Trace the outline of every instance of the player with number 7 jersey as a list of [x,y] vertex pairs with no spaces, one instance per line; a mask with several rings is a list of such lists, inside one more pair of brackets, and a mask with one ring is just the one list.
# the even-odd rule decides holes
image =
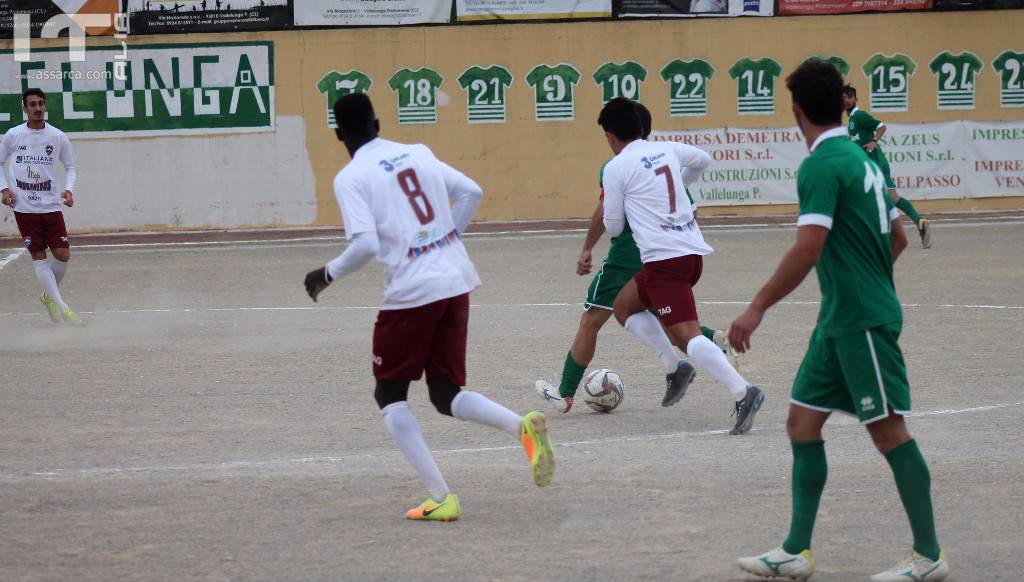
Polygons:
[[519,415],[476,392],[466,390],[466,351],[470,293],[481,282],[462,242],[462,236],[483,194],[478,184],[438,159],[426,145],[397,143],[379,138],[379,123],[368,95],[353,92],[335,102],[336,134],[353,158],[338,174],[333,183],[350,245],[338,258],[306,275],[305,288],[314,301],[327,286],[376,258],[386,269],[386,291],[374,329],[372,348],[372,370],[377,383],[373,394],[390,435],[426,485],[428,496],[422,503],[405,514],[413,520],[454,521],[462,513],[458,498],[449,490],[407,402],[410,383],[425,375],[430,401],[440,414],[491,426],[518,438],[526,452],[535,485],[549,485],[554,471],[554,456],[547,433],[546,417],[538,411]]
[[[720,348],[703,334],[698,319],[693,289],[701,277],[704,256],[713,250],[704,240],[686,194],[686,187],[697,179],[711,162],[711,156],[698,148],[674,142],[649,142],[642,139],[642,123],[633,103],[627,99],[617,98],[610,101],[602,110],[598,121],[615,156],[604,168],[604,224],[610,236],[618,236],[624,229],[627,219],[640,252],[643,268],[616,296],[613,309],[617,321],[647,345],[652,345],[652,337],[660,333],[659,322],[673,343],[710,375],[726,387],[733,398],[733,414],[737,418],[730,434],[746,434],[764,400],[763,391],[748,382],[736,371]],[[667,401],[679,401],[696,375],[696,369],[684,359],[679,366],[685,373],[677,386],[668,386]]]

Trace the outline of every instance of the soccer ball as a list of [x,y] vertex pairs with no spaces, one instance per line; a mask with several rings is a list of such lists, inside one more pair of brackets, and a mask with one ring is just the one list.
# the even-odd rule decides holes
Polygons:
[[612,370],[604,369],[599,369],[588,374],[583,383],[583,400],[590,408],[598,412],[609,413],[621,404],[624,397],[623,384],[618,374]]

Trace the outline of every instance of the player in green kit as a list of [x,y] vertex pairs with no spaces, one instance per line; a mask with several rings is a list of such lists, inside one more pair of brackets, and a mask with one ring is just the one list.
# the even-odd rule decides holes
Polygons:
[[[573,400],[587,367],[593,359],[599,331],[612,315],[614,301],[619,292],[642,268],[641,255],[627,223],[622,233],[611,239],[608,255],[589,286],[583,314],[572,346],[564,362],[560,383],[557,389],[544,380],[536,380],[535,387],[536,391],[557,410],[564,413],[572,409]],[[678,387],[683,381],[682,373],[678,373],[679,361],[671,341],[657,324],[656,329],[661,331],[660,337],[645,338],[645,342],[660,358],[666,371],[666,396],[662,401],[662,406],[672,406],[682,395],[682,389]],[[583,276],[592,272],[592,250],[604,232],[603,217],[603,205],[599,204],[592,218],[576,269],[578,275]],[[738,368],[738,357],[729,344],[724,331],[702,326],[702,333],[726,353],[734,368]],[[641,120],[645,139],[649,136],[652,126],[650,111],[640,103],[635,103]],[[604,170],[606,163],[601,168],[602,183]],[[687,192],[691,205],[693,200]]]
[[907,244],[897,213],[884,192],[884,176],[876,164],[847,136],[842,124],[842,77],[832,64],[809,60],[798,67],[787,80],[796,119],[810,147],[810,156],[803,161],[798,172],[799,217],[796,242],[745,311],[730,326],[729,339],[739,352],[745,351],[766,310],[795,289],[815,267],[822,297],[818,322],[792,388],[787,428],[793,452],[791,524],[783,545],[758,556],[738,559],[739,568],[756,575],[804,580],[811,576],[816,564],[810,548],[811,535],[828,473],[822,429],[833,410],[856,415],[866,427],[876,447],[890,466],[913,533],[913,550],[896,567],[870,577],[871,582],[940,582],[949,576],[949,567],[936,538],[928,467],[915,441],[910,436],[903,417],[909,413],[911,401],[904,360],[898,343],[903,315],[893,284],[893,263]]
[[885,184],[889,196],[897,208],[904,212],[914,223],[918,231],[924,248],[930,248],[931,244],[930,226],[926,219],[922,218],[908,199],[902,197],[897,193],[888,162],[878,142],[886,132],[885,124],[857,107],[857,91],[852,85],[846,85],[843,89],[843,99],[844,107],[849,117],[848,129],[850,137],[857,145],[861,146],[871,159],[877,164],[884,174]]

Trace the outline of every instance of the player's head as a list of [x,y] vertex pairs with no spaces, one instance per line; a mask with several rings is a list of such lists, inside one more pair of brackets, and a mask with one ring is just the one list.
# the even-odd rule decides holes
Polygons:
[[797,121],[804,133],[808,134],[808,126],[827,128],[841,125],[843,109],[843,78],[833,64],[818,60],[809,60],[801,64],[786,80],[787,87],[791,93],[793,102],[793,111]]
[[636,110],[641,122],[642,132],[642,139],[647,140],[652,130],[652,115],[648,108],[639,102],[635,102]]
[[604,130],[610,146],[616,155],[628,143],[641,138],[643,131],[643,126],[634,101],[621,97],[610,100],[602,109],[597,122]]
[[849,112],[857,105],[857,93],[856,88],[849,84],[846,84],[843,88],[844,109]]
[[377,137],[379,130],[379,124],[369,97],[363,93],[356,92],[345,95],[338,99],[334,105],[335,120],[337,125],[336,134],[339,140],[343,141],[352,153],[359,147]]
[[44,92],[37,88],[31,88],[23,91],[23,108],[30,121],[41,121],[45,118],[46,108],[46,100]]

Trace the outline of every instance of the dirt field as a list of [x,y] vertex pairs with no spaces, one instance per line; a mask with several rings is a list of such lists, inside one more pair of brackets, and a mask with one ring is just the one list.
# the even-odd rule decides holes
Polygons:
[[[450,524],[408,522],[403,511],[419,502],[425,489],[388,437],[372,397],[368,343],[384,279],[379,267],[368,268],[328,289],[316,306],[303,294],[302,276],[340,252],[341,242],[324,239],[75,246],[64,294],[89,324],[82,330],[51,324],[38,302],[39,288],[28,256],[13,247],[0,252],[0,580],[263,580],[742,581],[734,558],[779,546],[788,529],[790,453],[784,427],[790,385],[816,317],[817,288],[813,278],[768,315],[740,371],[767,392],[766,404],[749,436],[728,437],[730,402],[726,390],[702,373],[681,404],[661,409],[663,375],[656,358],[614,323],[603,330],[594,366],[617,369],[627,383],[625,404],[607,416],[580,409],[550,417],[559,466],[550,488],[535,488],[518,442],[501,432],[437,415],[417,382],[409,399],[448,482],[463,502],[463,519]],[[897,266],[897,289],[906,307],[903,345],[915,398],[910,427],[930,464],[940,539],[959,582],[1021,581],[1021,524],[1024,518],[1021,338],[1024,327],[1024,216],[938,220],[932,250],[922,250],[915,240]],[[556,379],[577,324],[587,282],[573,273],[582,232],[490,233],[467,238],[484,284],[472,297],[468,386],[520,412],[546,407],[531,388],[535,377]],[[835,417],[826,432],[829,474],[814,542],[820,582],[860,581],[894,563],[911,545],[910,533],[889,468],[855,420]],[[709,226],[704,234],[717,252],[708,258],[697,293],[703,323],[725,328],[774,268],[795,234],[789,226]]]

